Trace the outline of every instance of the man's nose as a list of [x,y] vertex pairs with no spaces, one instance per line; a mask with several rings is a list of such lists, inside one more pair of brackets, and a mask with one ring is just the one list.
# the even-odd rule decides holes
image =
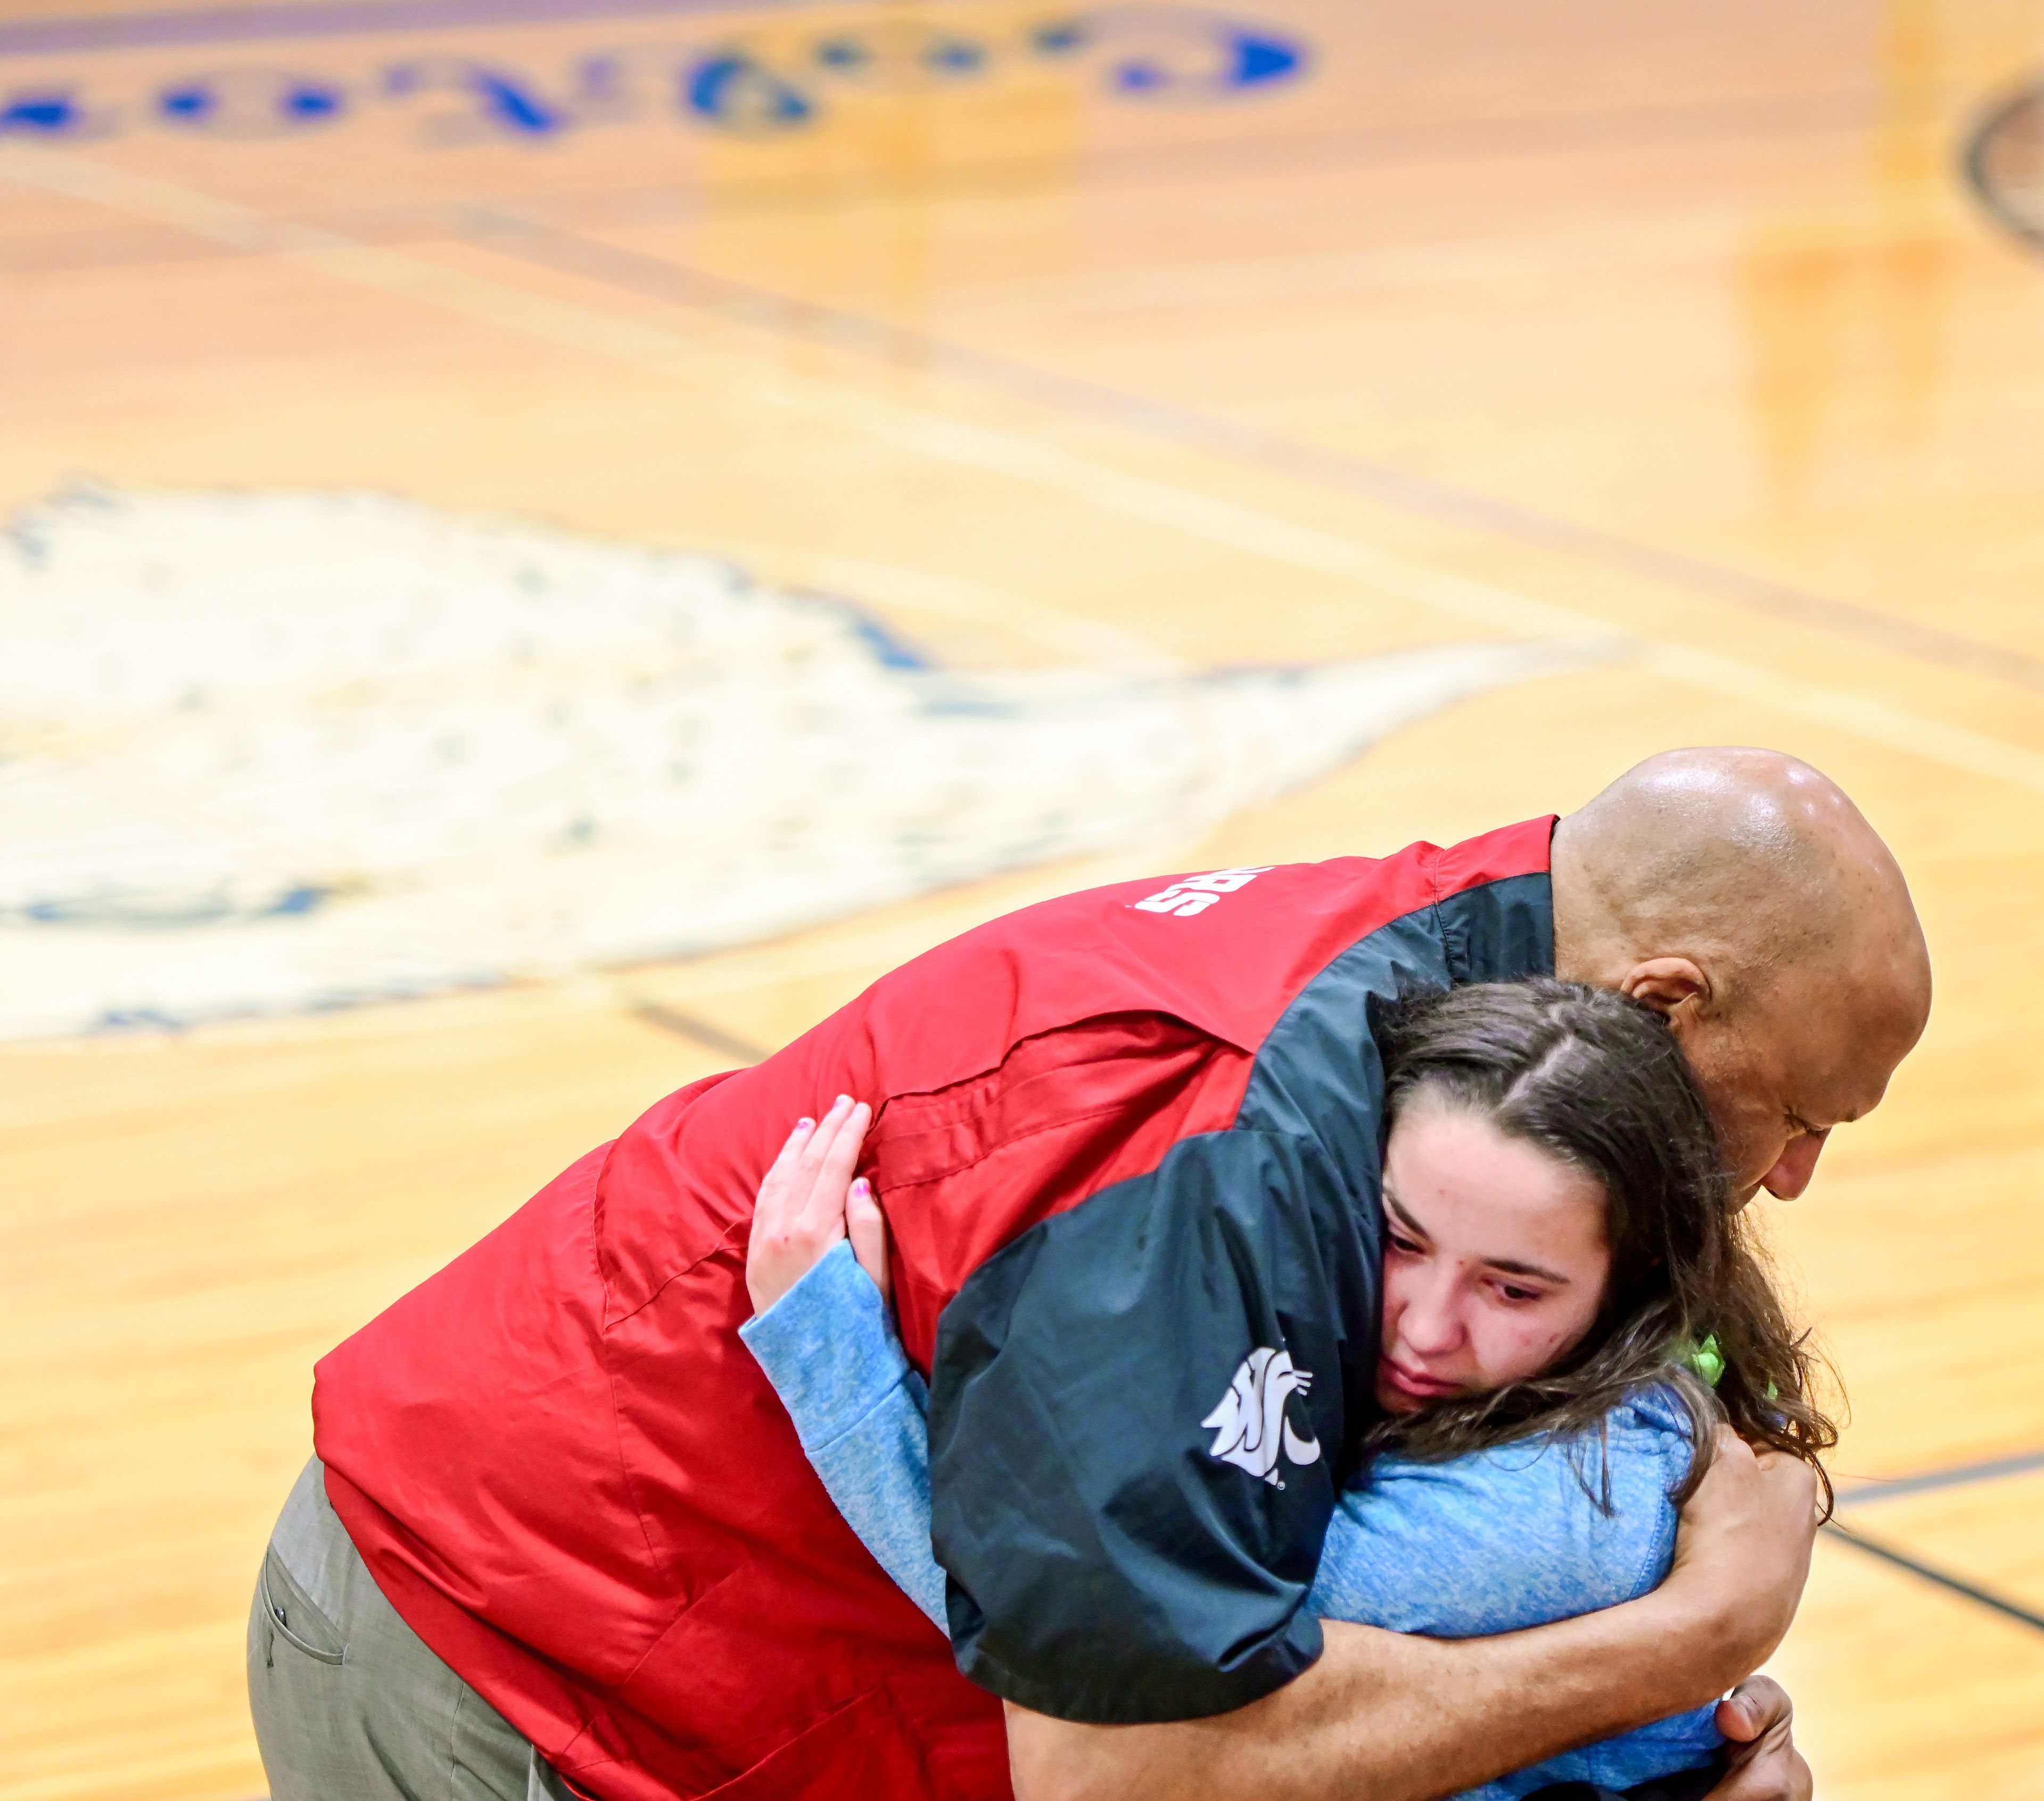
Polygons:
[[1762,1186],[1776,1198],[1785,1200],[1796,1199],[1808,1188],[1828,1133],[1810,1131],[1792,1139],[1762,1180]]

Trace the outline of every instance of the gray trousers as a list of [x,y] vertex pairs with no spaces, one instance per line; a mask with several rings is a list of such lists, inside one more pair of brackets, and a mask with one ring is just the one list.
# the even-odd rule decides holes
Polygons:
[[281,1514],[263,1563],[250,1619],[247,1662],[252,1713],[273,1801],[574,1801],[571,1793],[529,1742],[426,1647],[382,1595],[327,1499],[322,1465],[314,1458],[302,1472]]

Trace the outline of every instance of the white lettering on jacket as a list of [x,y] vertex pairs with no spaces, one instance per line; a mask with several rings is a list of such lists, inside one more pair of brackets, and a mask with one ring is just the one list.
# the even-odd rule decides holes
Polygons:
[[1183,918],[1195,916],[1215,903],[1221,895],[1236,891],[1274,865],[1224,869],[1183,879],[1156,894],[1130,904],[1136,910]]

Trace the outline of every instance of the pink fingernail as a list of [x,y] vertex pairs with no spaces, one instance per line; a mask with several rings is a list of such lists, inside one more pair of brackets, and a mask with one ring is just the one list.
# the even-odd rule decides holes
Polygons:
[[851,1192],[862,1199],[870,1199],[872,1192],[870,1183],[864,1177],[855,1179],[851,1186]]
[[797,1134],[813,1129],[815,1123],[813,1119],[805,1117],[797,1120],[794,1129],[794,1133]]

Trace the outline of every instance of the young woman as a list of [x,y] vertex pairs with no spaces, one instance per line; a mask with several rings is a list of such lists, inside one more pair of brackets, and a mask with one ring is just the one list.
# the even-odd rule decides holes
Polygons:
[[[1324,1617],[1443,1637],[1487,1636],[1590,1611],[1646,1593],[1668,1572],[1679,1506],[1704,1472],[1717,1426],[1814,1463],[1837,1435],[1810,1397],[1813,1368],[1731,1210],[1708,1116],[1660,1018],[1616,994],[1543,979],[1416,996],[1380,1033],[1387,1078],[1382,1332],[1375,1395],[1382,1414],[1329,1530],[1308,1604]],[[939,1628],[945,1628],[944,1579],[932,1554],[924,1388],[895,1339],[886,1303],[886,1225],[868,1185],[850,1180],[868,1115],[844,1097],[820,1122],[801,1122],[761,1189],[747,1266],[756,1317],[740,1330],[791,1412],[809,1457],[852,1529]],[[1576,1780],[1669,1796],[1701,1793],[1714,1780],[1719,1738],[1708,1707],[1542,1763],[1471,1792],[1483,1801],[1514,1801],[1549,1784]],[[1282,1414],[1248,1394],[1211,1418],[1218,1456],[1249,1434],[1285,1430]]]

